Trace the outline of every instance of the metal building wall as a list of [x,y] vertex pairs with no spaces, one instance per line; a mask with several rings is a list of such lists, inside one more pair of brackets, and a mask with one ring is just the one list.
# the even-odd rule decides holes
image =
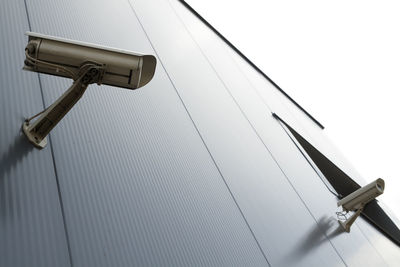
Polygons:
[[[0,266],[321,266],[382,266],[399,262],[399,248],[360,218],[350,234],[341,233],[336,222],[332,217],[336,209],[336,201],[278,123],[271,116],[271,111],[277,112],[314,143],[351,171],[350,165],[326,143],[320,131],[295,107],[251,68],[176,0],[117,0],[113,1],[9,0],[1,3],[0,29],[2,34],[1,67],[2,98],[0,119],[4,127],[0,137],[0,241]],[[71,84],[70,80],[21,71],[26,30],[156,55],[158,62],[155,76],[147,86],[135,91],[106,86],[90,86],[83,98],[51,133],[49,145],[41,151],[32,148],[21,136],[19,128],[24,117],[34,114],[50,104]]]
[[[317,227],[310,229],[298,230],[302,235],[296,238],[293,242],[303,249],[295,258],[298,266],[298,256],[304,257],[315,246],[321,246],[320,241],[325,242],[329,241],[324,237],[329,238],[331,244],[346,264],[353,266],[374,266],[382,264],[382,259],[372,245],[365,245],[360,248],[359,244],[368,243],[368,238],[365,233],[365,227],[353,227],[351,235],[343,234],[338,228],[335,213],[337,209],[336,204],[337,199],[327,189],[316,173],[304,159],[300,152],[293,144],[279,123],[271,116],[271,112],[276,112],[286,117],[303,114],[299,109],[292,111],[285,110],[285,106],[278,97],[271,95],[276,92],[283,96],[278,90],[265,85],[259,89],[255,87],[251,78],[244,68],[249,64],[241,65],[239,55],[231,53],[231,49],[206,26],[177,1],[170,0],[171,4],[196,43],[199,47],[240,109],[264,146],[270,152],[295,191],[307,207],[310,214],[318,224],[320,232]],[[397,246],[389,242],[389,246],[379,246],[379,253],[386,254],[387,249],[399,257]],[[300,119],[292,120],[297,127],[309,130],[311,126],[302,127]],[[260,93],[257,89],[273,96],[265,99],[260,98]],[[316,124],[308,118],[306,118],[314,128],[317,129]],[[262,216],[258,215],[257,222],[262,221]],[[319,131],[319,138],[324,139],[323,135]],[[247,71],[255,70],[250,67]],[[286,241],[287,246],[291,241]],[[274,101],[278,103],[268,104]],[[293,250],[288,254],[294,254]],[[267,214],[265,219],[269,220]],[[370,255],[368,258],[363,255]],[[269,82],[263,78],[264,82]],[[281,238],[285,235],[281,234]]]
[[30,29],[24,2],[9,0],[0,2],[0,34],[1,38],[0,61],[0,82],[1,86],[0,107],[0,120],[1,124],[0,135],[0,266],[70,266],[67,243],[53,162],[52,151],[49,146],[44,152],[34,149],[21,133],[20,128],[25,116],[36,113],[44,108],[38,74],[22,72],[26,39],[24,33]]

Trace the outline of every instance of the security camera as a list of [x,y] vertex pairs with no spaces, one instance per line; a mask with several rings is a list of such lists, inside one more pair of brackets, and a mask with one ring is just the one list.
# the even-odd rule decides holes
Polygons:
[[[24,70],[31,71],[69,78],[73,80],[72,86],[58,99],[44,111],[26,120],[23,124],[22,128],[29,141],[39,148],[43,148],[47,143],[46,136],[67,113],[82,96],[89,84],[96,83],[99,85],[103,84],[130,89],[137,89],[147,84],[152,78],[155,72],[156,62],[156,58],[151,55],[143,55],[129,51],[112,48],[81,42],[29,32],[26,32],[29,37],[25,52]],[[30,124],[31,119],[41,115],[36,121]]]
[[373,200],[384,192],[385,183],[383,179],[379,178],[373,182],[355,191],[337,202],[337,207],[341,206],[344,212],[354,211],[355,212],[350,218],[345,221],[339,221],[345,230],[345,231],[350,232],[350,227],[361,213],[363,209],[366,204]]

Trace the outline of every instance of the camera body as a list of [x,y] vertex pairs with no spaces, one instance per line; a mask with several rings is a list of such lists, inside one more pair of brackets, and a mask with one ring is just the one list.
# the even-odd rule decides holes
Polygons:
[[[152,78],[154,74],[156,65],[156,58],[151,55],[143,55],[128,51],[102,46],[56,37],[48,36],[31,32],[26,32],[29,38],[27,47],[26,47],[28,55],[34,59],[60,66],[72,72],[77,76],[82,65],[88,62],[95,63],[104,67],[104,73],[100,82],[108,85],[130,89],[134,89],[139,88],[147,84]],[[23,69],[25,70],[72,78],[68,73],[50,65],[32,65],[26,59]]]
[[[354,211],[354,214],[349,218],[344,221],[339,221],[340,224],[346,232],[350,232],[350,228],[351,226],[361,213],[364,208],[366,204],[373,200],[384,192],[385,183],[383,179],[379,178],[378,179],[363,187],[355,191],[337,202],[337,207],[342,206],[343,211],[347,212]],[[337,214],[341,215],[343,212],[338,212]]]
[[367,185],[355,191],[337,202],[337,206],[342,206],[344,211],[353,211],[357,210],[361,208],[366,204],[374,199],[378,196],[382,194],[384,191],[385,184],[383,179],[380,178]]

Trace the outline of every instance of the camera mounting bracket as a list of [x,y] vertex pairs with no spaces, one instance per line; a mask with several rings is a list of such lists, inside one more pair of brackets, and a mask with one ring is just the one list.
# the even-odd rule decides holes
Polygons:
[[[22,130],[30,142],[36,147],[40,149],[44,148],[47,144],[47,136],[50,132],[78,101],[82,96],[86,90],[89,84],[96,83],[100,85],[104,74],[105,66],[94,62],[86,62],[81,65],[76,75],[77,77],[67,91],[45,110],[34,116],[25,120],[25,121],[22,125]],[[40,115],[40,117],[30,125],[30,120]]]
[[351,217],[344,221],[341,221],[339,220],[340,225],[344,228],[345,231],[349,233],[350,232],[350,228],[351,226],[355,221],[361,213],[364,207],[363,205],[361,208],[357,209],[353,215]]

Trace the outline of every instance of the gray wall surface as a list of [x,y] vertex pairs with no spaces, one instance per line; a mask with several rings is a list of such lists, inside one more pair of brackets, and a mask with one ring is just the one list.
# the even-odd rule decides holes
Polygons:
[[0,2],[0,31],[1,37],[0,62],[0,81],[1,87],[0,120],[1,124],[0,137],[0,266],[70,266],[66,237],[51,147],[41,151],[34,149],[21,133],[20,128],[24,117],[35,114],[44,108],[38,74],[22,72],[26,39],[24,33],[30,29],[24,2],[9,0]]
[[[271,112],[277,113],[347,173],[363,184],[363,179],[323,135],[322,131],[300,110],[249,65],[197,18],[176,0],[118,0],[113,1],[43,0],[7,0],[0,3],[0,28],[2,39],[0,82],[3,94],[0,100],[0,120],[3,126],[0,137],[0,266],[375,266],[396,265],[400,260],[400,248],[360,218],[349,234],[341,232],[335,216],[336,200],[278,122],[271,116]],[[20,127],[25,117],[31,116],[49,105],[71,85],[71,80],[21,71],[27,40],[24,31],[30,31],[155,55],[159,62],[153,80],[143,88],[134,91],[102,85],[91,85],[81,100],[51,133],[48,146],[40,151],[32,147],[21,134]]]

